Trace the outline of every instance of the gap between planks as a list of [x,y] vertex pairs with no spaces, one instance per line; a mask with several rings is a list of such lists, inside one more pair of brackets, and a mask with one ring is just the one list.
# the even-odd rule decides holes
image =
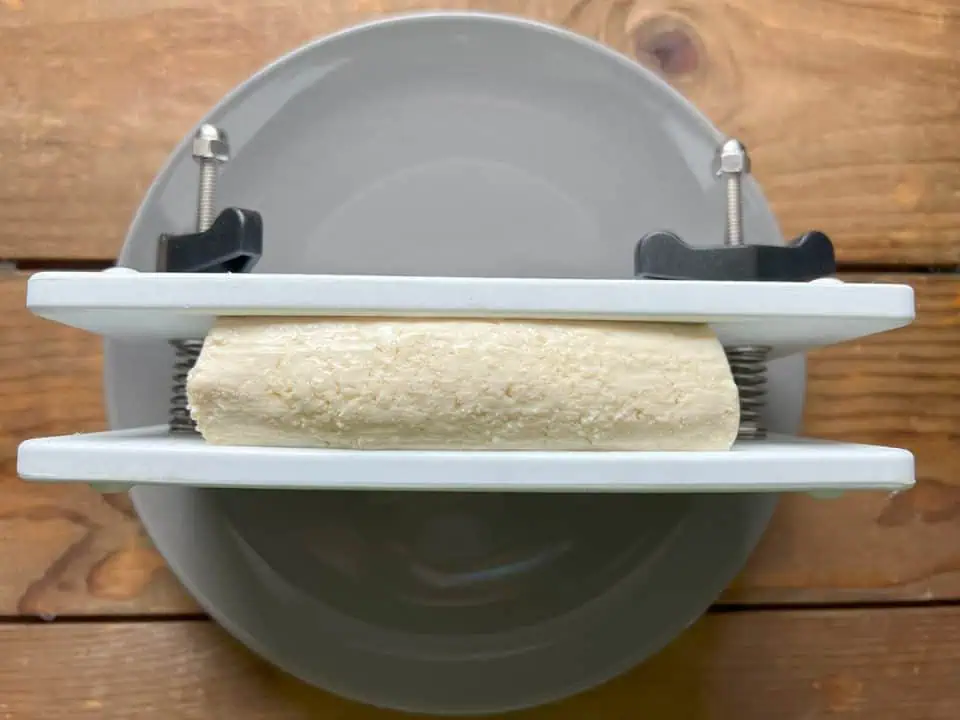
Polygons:
[[[849,602],[800,603],[780,602],[750,604],[746,603],[726,603],[721,600],[709,608],[705,615],[733,615],[784,612],[812,613],[835,612],[930,610],[960,608],[960,598],[954,599],[867,601]],[[124,624],[203,622],[214,622],[205,612],[193,613],[151,614],[93,614],[89,615],[67,614],[48,617],[21,615],[0,615],[0,625],[88,625],[101,623]]]

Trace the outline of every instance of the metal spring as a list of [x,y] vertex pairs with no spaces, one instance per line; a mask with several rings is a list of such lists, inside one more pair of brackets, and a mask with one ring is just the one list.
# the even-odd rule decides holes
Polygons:
[[[203,346],[203,340],[174,340],[170,343],[175,349],[175,358],[172,379],[171,395],[168,410],[168,427],[171,433],[190,434],[197,432],[196,424],[191,417],[187,395],[187,376],[196,363]],[[198,189],[196,226],[198,232],[203,232],[210,228],[214,219],[214,204],[217,186],[217,162],[208,157],[197,157],[200,164],[200,173]],[[206,129],[218,134],[218,129],[205,126]]]
[[189,372],[195,364],[202,348],[203,340],[175,340],[170,343],[176,350],[172,380],[168,422],[169,430],[173,433],[196,433],[196,426],[190,414],[187,396],[187,377]]
[[740,407],[740,426],[737,439],[746,440],[757,440],[766,438],[767,432],[762,415],[766,403],[767,387],[767,365],[770,348],[765,346],[737,346],[724,349],[739,393]]

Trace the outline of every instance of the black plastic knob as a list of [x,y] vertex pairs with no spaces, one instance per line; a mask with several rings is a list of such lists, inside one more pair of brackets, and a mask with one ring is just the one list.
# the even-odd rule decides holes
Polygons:
[[160,236],[158,244],[158,271],[180,273],[248,273],[261,258],[263,250],[263,223],[261,215],[255,211],[236,208],[228,208],[222,211],[206,231],[180,235],[166,234]]
[[639,241],[635,249],[634,272],[636,278],[659,279],[724,281],[759,281],[804,282],[837,274],[833,242],[821,231],[809,231],[783,246],[757,245],[693,247],[671,232],[659,231],[648,234]]

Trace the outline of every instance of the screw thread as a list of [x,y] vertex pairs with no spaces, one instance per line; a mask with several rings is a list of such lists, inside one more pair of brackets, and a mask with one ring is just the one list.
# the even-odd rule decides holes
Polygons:
[[727,178],[727,211],[726,246],[740,246],[744,244],[741,220],[742,209],[741,204],[741,176],[737,174],[729,174]]
[[200,162],[200,173],[197,210],[197,231],[202,232],[209,229],[214,220],[214,209],[217,180],[217,171],[216,162],[211,159],[205,159]]

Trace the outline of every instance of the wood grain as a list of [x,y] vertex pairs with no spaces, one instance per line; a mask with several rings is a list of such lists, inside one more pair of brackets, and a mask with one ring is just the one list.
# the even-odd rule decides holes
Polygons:
[[[728,603],[807,603],[960,598],[960,401],[956,375],[960,362],[960,277],[911,275],[872,279],[911,282],[917,291],[919,319],[911,328],[816,353],[811,361],[806,432],[818,436],[907,447],[918,455],[919,485],[911,491],[894,497],[881,493],[855,493],[831,502],[794,495],[783,502],[771,529],[746,570],[724,598]],[[45,615],[99,613],[179,613],[196,611],[149,544],[121,496],[100,497],[85,487],[33,485],[16,480],[14,455],[17,443],[29,437],[102,429],[99,341],[91,336],[34,318],[23,307],[25,275],[9,274],[0,279],[0,336],[18,340],[0,345],[0,425],[2,429],[0,501],[0,614]]]
[[310,39],[381,14],[422,8],[475,9],[514,13],[565,26],[599,39],[655,68],[697,104],[726,132],[739,134],[752,147],[755,171],[789,235],[817,226],[835,236],[842,262],[935,264],[960,263],[960,162],[956,141],[960,128],[960,6],[950,0],[439,0],[329,0],[320,4],[281,0],[152,0],[130,4],[116,0],[4,0],[0,5],[0,203],[0,258],[111,258],[118,251],[129,220],[160,164],[175,144],[225,92],[267,62]]
[[[556,720],[652,718],[659,720],[807,720],[868,717],[872,720],[953,720],[960,715],[960,608],[931,609],[751,612],[707,616],[655,659],[604,686],[556,704],[506,716],[518,720]],[[151,719],[256,720],[383,720],[420,717],[373,709],[308,688],[253,657],[208,622],[14,625],[0,626],[0,718],[7,720]]]
[[832,602],[960,597],[960,290],[960,277],[948,275],[890,275],[871,278],[878,281],[911,283],[916,293],[918,316],[913,326],[872,338],[819,351],[811,355],[804,431],[810,436],[907,448],[916,455],[918,483],[911,491],[894,496],[883,493],[852,493],[830,502],[797,495],[782,503],[767,535],[741,578],[727,594],[726,600],[752,602]]
[[187,598],[144,536],[125,495],[101,496],[84,486],[28,484],[16,478],[16,446],[29,437],[104,429],[100,344],[98,337],[39,320],[25,310],[25,275],[0,274],[0,382],[0,592],[0,614],[23,614],[49,617],[62,613],[165,612],[196,611],[193,602]]

